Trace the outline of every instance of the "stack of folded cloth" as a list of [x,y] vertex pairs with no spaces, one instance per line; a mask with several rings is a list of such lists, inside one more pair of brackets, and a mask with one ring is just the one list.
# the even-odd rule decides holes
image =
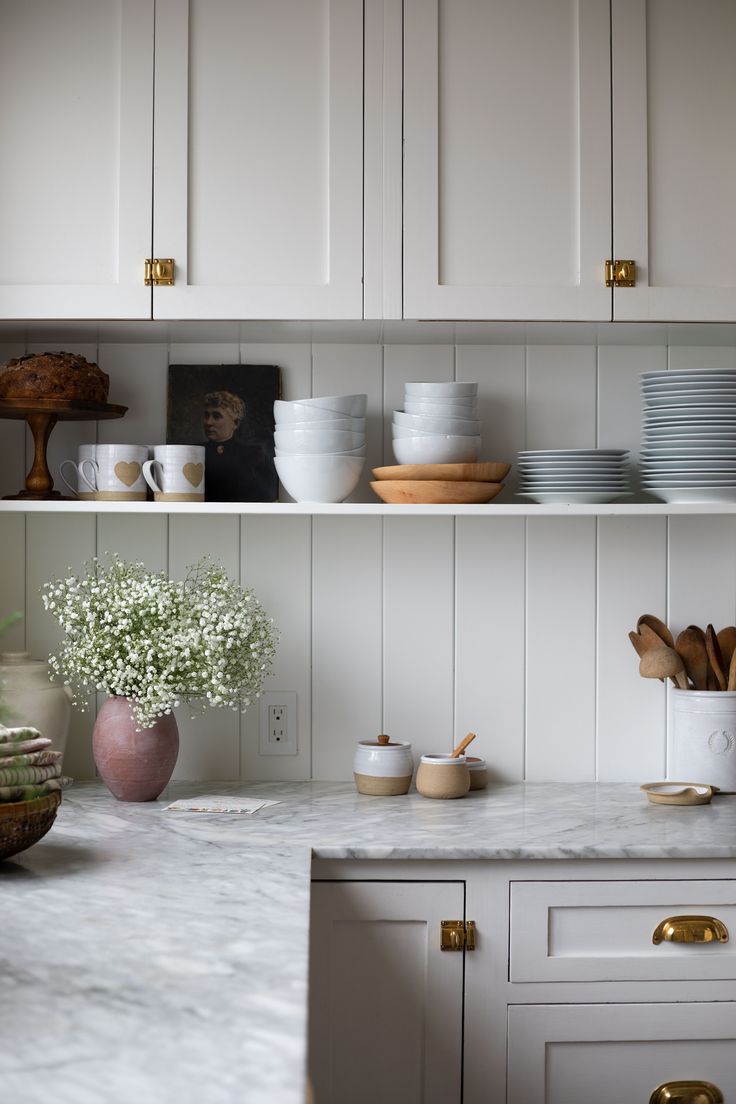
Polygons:
[[37,729],[30,727],[10,728],[0,725],[0,802],[14,802],[32,800],[68,788],[73,779],[61,775],[61,752],[50,750],[51,740],[42,736]]

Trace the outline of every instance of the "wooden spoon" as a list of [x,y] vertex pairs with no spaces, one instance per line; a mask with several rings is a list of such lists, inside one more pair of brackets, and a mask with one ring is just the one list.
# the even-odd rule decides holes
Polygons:
[[736,650],[732,657],[729,672],[727,688],[730,691],[736,691]]
[[704,634],[697,626],[690,626],[678,634],[675,644],[675,649],[682,659],[688,676],[692,682],[696,690],[707,690],[709,663]]
[[[638,632],[631,631],[628,635],[631,642],[640,659],[651,649],[661,647],[663,643],[660,637],[650,628],[646,625],[642,625],[644,631],[643,635]],[[664,682],[664,679],[659,680]]]
[[476,734],[470,731],[463,740],[455,747],[450,756],[452,758],[456,758],[463,754],[468,745],[476,738]]
[[736,626],[728,626],[717,632],[717,638],[723,661],[723,666],[724,672],[729,671],[733,655],[736,650]]
[[646,626],[650,629],[670,648],[674,648],[675,642],[672,633],[664,622],[654,615],[648,614],[644,614],[639,617],[636,627],[641,636],[645,634],[642,631],[642,626]]
[[708,624],[705,635],[706,643],[706,648],[710,665],[716,677],[718,683],[718,687],[721,691],[725,691],[727,687],[727,680],[724,670],[723,660],[715,631],[712,624]]
[[639,670],[643,678],[672,678],[680,689],[685,690],[689,689],[689,684],[686,676],[685,669],[682,659],[675,650],[663,644],[660,648],[654,648],[647,650],[640,660]]

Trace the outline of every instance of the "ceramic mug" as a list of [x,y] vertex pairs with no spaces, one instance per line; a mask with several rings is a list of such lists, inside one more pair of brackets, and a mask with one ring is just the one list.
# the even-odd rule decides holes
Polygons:
[[[59,470],[63,481],[76,498],[83,500],[92,500],[94,496],[94,489],[88,489],[88,484],[82,475],[80,469],[81,463],[85,460],[94,460],[96,444],[83,444],[78,447],[78,461],[67,459],[61,462]],[[69,480],[65,474],[65,470],[68,466],[75,473]]]
[[190,445],[159,445],[154,447],[154,459],[143,464],[143,476],[154,493],[154,501],[204,501],[204,484],[205,450],[204,446]]
[[148,456],[148,447],[125,444],[98,444],[95,448],[94,459],[83,459],[78,466],[80,481],[85,484],[94,492],[91,497],[96,500],[145,501],[147,494],[146,484],[143,476],[142,467]]

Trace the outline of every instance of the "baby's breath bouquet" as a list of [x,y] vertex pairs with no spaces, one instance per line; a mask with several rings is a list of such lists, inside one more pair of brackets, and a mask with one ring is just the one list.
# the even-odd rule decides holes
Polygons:
[[259,693],[276,649],[277,631],[252,592],[232,582],[222,567],[204,559],[188,569],[184,581],[172,581],[163,573],[149,572],[142,563],[132,563],[114,556],[103,562],[96,558],[86,563],[84,574],[46,583],[42,589],[43,604],[67,633],[58,654],[49,657],[51,668],[71,686],[77,704],[84,709],[84,695],[93,689],[130,700],[138,727],[145,728],[183,702],[244,710]]

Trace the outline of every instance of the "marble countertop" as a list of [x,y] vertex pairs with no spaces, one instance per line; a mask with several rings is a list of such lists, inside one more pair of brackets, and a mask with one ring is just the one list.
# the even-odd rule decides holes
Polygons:
[[[351,783],[301,783],[173,785],[156,804],[118,803],[102,785],[87,782],[67,791],[52,831],[38,845],[0,865],[0,968],[3,984],[0,1073],[4,1099],[61,1104],[128,1104],[132,1100],[170,1104],[303,1104],[305,1080],[310,866],[312,855],[326,859],[529,859],[736,858],[736,798],[720,796],[709,806],[684,809],[650,805],[635,785],[541,784],[493,787],[454,802],[428,801],[416,795],[376,799],[357,795]],[[251,816],[165,811],[168,800],[203,792],[254,795],[280,802]]]

